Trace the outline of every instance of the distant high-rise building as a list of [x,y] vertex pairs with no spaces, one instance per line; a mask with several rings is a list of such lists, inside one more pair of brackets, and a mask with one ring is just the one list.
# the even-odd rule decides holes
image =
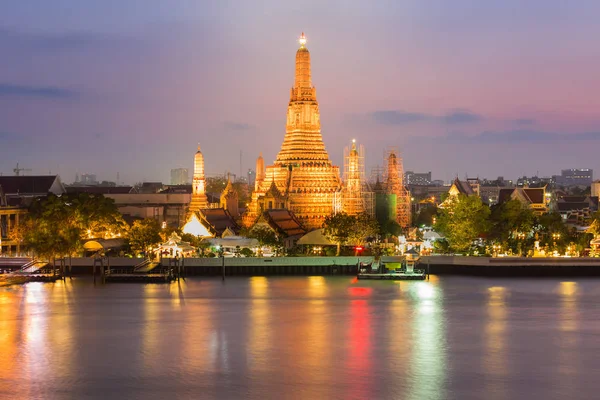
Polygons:
[[189,174],[189,170],[186,168],[179,168],[175,169],[171,169],[171,185],[183,185],[188,184]]
[[553,178],[547,177],[543,177],[541,178],[537,176],[528,177],[524,176],[517,179],[516,187],[535,188],[541,187],[552,184],[556,182],[556,176],[551,177]]
[[591,196],[596,197],[600,196],[600,180],[596,180],[598,181],[594,181],[591,185]]
[[85,185],[97,185],[98,183],[97,179],[96,174],[81,174],[79,177],[79,181],[78,183]]
[[566,169],[562,170],[560,176],[554,176],[557,185],[566,187],[573,186],[590,186],[593,181],[593,170],[587,168],[585,169]]
[[406,171],[405,176],[405,185],[430,185],[432,180],[431,177],[431,172],[423,173],[416,173],[412,171]]
[[247,181],[249,188],[250,188],[254,187],[256,178],[256,171],[252,169],[248,169],[247,174]]

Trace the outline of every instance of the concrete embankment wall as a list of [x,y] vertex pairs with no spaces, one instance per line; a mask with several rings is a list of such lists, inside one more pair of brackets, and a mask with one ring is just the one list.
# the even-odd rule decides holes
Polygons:
[[[357,266],[359,262],[368,263],[372,262],[373,257],[266,257],[262,258],[188,258],[181,260],[186,275],[210,276],[221,276],[223,272],[223,262],[225,266],[225,275],[230,276],[275,275],[352,275],[358,272]],[[143,259],[121,258],[111,258],[108,261],[110,268],[122,272],[129,272],[133,271],[134,266],[140,263]],[[71,258],[73,275],[86,274],[93,274],[93,258]],[[161,259],[161,264],[165,267],[169,266],[169,258]]]
[[541,258],[507,257],[492,258],[488,257],[442,256],[428,256],[421,258],[419,268],[426,268],[429,264],[429,273],[437,275],[460,275],[485,276],[600,276],[600,258],[557,258],[553,257]]
[[[120,257],[108,257],[107,261],[111,269],[116,269],[126,271],[132,271],[135,266],[143,261],[143,259]],[[92,275],[93,271],[94,258],[87,258],[75,257],[71,259],[72,271],[72,275],[88,274]],[[65,265],[69,266],[69,260],[68,257],[65,261]],[[58,259],[57,261],[57,267],[58,265]]]
[[[275,258],[186,258],[184,262],[184,271],[186,275],[217,276],[222,275],[224,262],[226,276],[277,275],[355,275],[358,271],[358,262],[368,263],[372,262],[372,257],[277,257]],[[167,264],[166,260],[163,265]]]
[[[442,275],[504,276],[600,276],[600,258],[535,258],[501,257],[497,258],[483,257],[448,256],[427,256],[421,258],[417,269],[429,269],[429,274]],[[351,275],[357,274],[357,263],[372,263],[373,257],[285,257],[267,258],[187,258],[183,260],[185,275],[212,276],[220,276],[223,272],[222,262],[225,262],[225,274],[229,276],[276,275]],[[111,269],[126,273],[133,271],[134,266],[140,263],[143,259],[121,258],[108,258]],[[92,274],[94,260],[90,258],[72,258],[72,275]],[[169,266],[169,259],[162,259],[162,266]],[[398,262],[386,257],[383,262]]]

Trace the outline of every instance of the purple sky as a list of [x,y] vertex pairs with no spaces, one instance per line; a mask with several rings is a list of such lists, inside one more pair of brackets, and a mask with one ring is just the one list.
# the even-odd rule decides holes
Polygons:
[[87,0],[2,0],[0,16],[0,172],[9,175],[17,162],[37,173],[60,173],[66,183],[74,180],[76,170],[114,181],[118,171],[122,181],[161,180],[168,183],[170,168],[191,167],[197,142],[201,143],[208,173],[240,172],[239,157],[243,149],[243,170],[250,168],[261,150],[267,164],[274,160],[285,134],[285,115],[294,73],[294,59],[299,33],[305,31],[312,59],[313,79],[320,105],[323,137],[333,163],[342,166],[343,148],[354,138],[366,147],[368,167],[380,164],[385,146],[397,146],[403,156],[405,170],[432,171],[435,179],[451,180],[455,175],[484,177],[558,174],[562,168],[593,168],[600,173],[600,49],[598,45],[600,4],[597,0],[467,0],[315,1]]

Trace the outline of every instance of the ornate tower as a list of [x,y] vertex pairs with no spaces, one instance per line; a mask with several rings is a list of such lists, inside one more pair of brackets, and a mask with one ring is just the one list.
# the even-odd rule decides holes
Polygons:
[[344,153],[344,174],[342,196],[342,211],[348,214],[354,215],[366,213],[372,217],[374,214],[374,209],[373,194],[365,178],[364,165],[364,148],[362,145],[357,147],[355,140],[353,138],[351,148],[346,147]]
[[208,202],[205,190],[206,186],[204,168],[204,160],[202,152],[201,153],[199,144],[194,160],[194,171],[192,185],[192,197],[189,208],[190,212],[195,212],[208,207]]
[[256,166],[255,191],[259,190],[259,189],[263,183],[265,178],[265,171],[264,160],[261,152],[258,158],[257,157]]
[[[248,226],[254,224],[261,212],[271,203],[260,200],[268,193],[273,193],[273,184],[284,200],[284,205],[291,210],[307,229],[321,228],[324,219],[334,211],[334,201],[341,188],[340,173],[339,168],[332,165],[323,142],[316,89],[312,85],[310,67],[310,54],[306,46],[306,38],[303,32],[299,39],[300,47],[296,53],[296,72],[288,106],[285,136],[274,164],[267,167],[265,175],[268,179],[263,179],[252,195],[252,201],[244,218],[244,224]],[[258,161],[256,175],[258,182]]]
[[258,199],[265,196],[272,183],[286,200],[286,205],[308,229],[320,228],[324,219],[334,211],[334,200],[341,187],[339,168],[332,165],[322,139],[318,104],[316,97],[316,89],[312,86],[310,60],[310,54],[306,46],[306,39],[303,32],[299,40],[300,46],[296,53],[294,85],[291,89],[287,113],[286,132],[282,146],[274,164],[266,168],[266,178],[256,188],[243,223],[248,226],[254,224],[265,204]]
[[404,184],[404,177],[402,159],[399,157],[396,149],[392,148],[387,150],[385,158],[387,163],[384,179],[386,193],[391,194],[396,196],[396,220],[401,227],[405,228],[410,226],[411,220],[411,200],[409,191],[406,188]]
[[226,210],[235,218],[239,217],[238,200],[238,195],[231,182],[231,180],[228,176],[228,183],[223,191],[220,196],[220,207]]

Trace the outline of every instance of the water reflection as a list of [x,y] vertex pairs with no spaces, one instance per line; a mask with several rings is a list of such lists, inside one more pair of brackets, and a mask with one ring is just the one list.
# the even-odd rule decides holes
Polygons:
[[562,380],[570,381],[568,387],[577,387],[572,381],[577,373],[578,369],[578,339],[577,332],[579,328],[578,291],[578,286],[576,282],[560,282],[558,290],[560,296],[559,331],[559,361],[558,366]]
[[161,285],[154,285],[146,284],[144,287],[143,299],[144,297],[142,332],[142,350],[143,362],[146,368],[151,369],[157,361],[156,355],[159,349],[160,332],[159,331],[160,307],[158,295],[161,289]]
[[[373,393],[373,387],[371,353],[373,344],[371,341],[371,326],[370,305],[367,299],[355,299],[350,301],[350,316],[349,327],[347,335],[347,348],[348,354],[345,371],[347,372],[348,384],[347,390],[349,391],[346,396],[348,398],[358,398],[365,399],[370,397]],[[368,291],[361,291],[353,290],[361,296],[365,296]]]
[[321,276],[309,276],[308,279],[308,294],[310,298],[322,298],[326,297],[328,292],[328,288],[327,283],[325,277]]
[[265,277],[252,277],[250,280],[250,294],[251,298],[249,328],[250,329],[247,349],[248,353],[247,360],[254,372],[263,373],[268,372],[270,365],[270,350],[273,338],[272,331],[270,302],[267,298],[269,294],[269,280]]
[[446,346],[444,326],[445,320],[443,313],[441,289],[431,282],[415,282],[411,289],[415,300],[412,327],[412,357],[409,369],[410,379],[409,386],[410,390],[408,398],[417,400],[426,399],[446,399],[444,391],[446,383]]
[[18,318],[19,310],[19,299],[17,294],[13,290],[3,289],[0,293],[0,390],[0,394],[9,388],[4,387],[4,382],[9,382],[17,378],[19,374],[18,362],[19,351],[19,344],[21,340],[22,324],[22,320]]
[[[412,337],[410,329],[412,320],[412,314],[410,311],[410,305],[406,299],[402,298],[392,299],[389,305],[388,311],[390,322],[389,322],[387,335],[389,346],[390,355],[389,360],[389,372],[399,377],[405,377],[406,371],[406,367],[410,362]],[[399,284],[400,289],[406,281]]]
[[507,291],[505,287],[496,286],[488,288],[487,315],[487,322],[485,327],[486,356],[484,359],[484,367],[489,377],[487,392],[491,398],[505,398],[505,380],[508,373],[506,354],[507,354],[506,343],[507,314],[506,305]]

